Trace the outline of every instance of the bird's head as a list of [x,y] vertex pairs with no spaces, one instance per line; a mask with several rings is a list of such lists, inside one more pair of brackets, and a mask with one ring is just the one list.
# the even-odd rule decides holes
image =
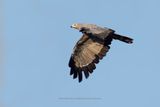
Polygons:
[[69,27],[79,30],[81,30],[82,26],[82,24],[76,23],[74,24],[73,24]]

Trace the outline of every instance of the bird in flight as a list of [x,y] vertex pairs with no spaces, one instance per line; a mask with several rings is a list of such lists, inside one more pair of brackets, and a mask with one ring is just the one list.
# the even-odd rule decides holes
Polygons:
[[73,52],[70,58],[69,64],[70,70],[70,75],[73,75],[73,79],[78,78],[79,82],[81,82],[84,74],[86,80],[96,67],[95,63],[96,64],[99,63],[99,62],[106,54],[109,50],[110,49],[110,45],[113,39],[115,40],[119,40],[121,41],[129,44],[133,43],[133,39],[129,37],[120,35],[115,33],[115,31],[111,29],[105,27],[101,27],[94,24],[86,24],[78,23],[71,25],[71,27],[72,28],[79,30],[83,34],[79,41],[78,41],[73,49]]

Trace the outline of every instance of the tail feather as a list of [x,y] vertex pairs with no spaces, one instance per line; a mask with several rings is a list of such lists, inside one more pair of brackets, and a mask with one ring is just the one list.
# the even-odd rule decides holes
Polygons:
[[114,34],[113,37],[113,39],[119,40],[129,44],[133,43],[133,39],[128,37],[117,34]]

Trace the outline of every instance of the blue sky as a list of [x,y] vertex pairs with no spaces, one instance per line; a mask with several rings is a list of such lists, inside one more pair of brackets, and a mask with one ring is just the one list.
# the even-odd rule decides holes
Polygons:
[[[159,49],[160,43],[159,41],[160,37],[160,20],[159,8],[160,0],[78,0],[67,0],[69,1],[61,0],[4,0],[2,13],[3,19],[3,36],[4,56],[3,85],[1,102],[4,107],[83,107],[98,107],[96,106],[105,107],[160,107],[160,84],[159,86],[160,78],[160,47]],[[97,68],[91,76],[86,81],[85,78],[81,84],[77,80],[73,80],[71,76],[69,76],[69,71],[68,62],[74,46],[77,40],[80,38],[81,34],[77,31],[70,28],[71,24],[77,22],[92,23],[111,28],[116,30],[116,32],[123,35],[127,35],[134,38],[134,44],[130,45],[117,41],[113,41],[109,52],[105,58],[97,65]],[[75,98],[70,100],[60,99],[61,98]],[[82,100],[76,98],[86,98],[86,99]],[[99,98],[97,99],[87,99],[87,98]]]

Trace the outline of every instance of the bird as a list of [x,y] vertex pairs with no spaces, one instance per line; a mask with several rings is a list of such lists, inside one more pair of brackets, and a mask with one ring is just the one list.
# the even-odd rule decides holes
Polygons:
[[96,68],[96,64],[98,64],[100,60],[102,60],[105,55],[106,57],[106,53],[109,51],[112,40],[118,40],[126,43],[131,44],[133,43],[133,39],[129,37],[125,36],[115,33],[115,30],[106,27],[102,27],[95,24],[79,23],[75,23],[70,26],[70,27],[75,29],[82,33],[82,37],[80,38],[76,44],[73,49],[73,53],[71,55],[68,65],[70,68],[70,75],[72,75],[74,80],[75,79],[78,78],[79,83],[83,80],[83,76],[85,76],[86,80],[89,76],[89,75],[93,73],[93,72]]

